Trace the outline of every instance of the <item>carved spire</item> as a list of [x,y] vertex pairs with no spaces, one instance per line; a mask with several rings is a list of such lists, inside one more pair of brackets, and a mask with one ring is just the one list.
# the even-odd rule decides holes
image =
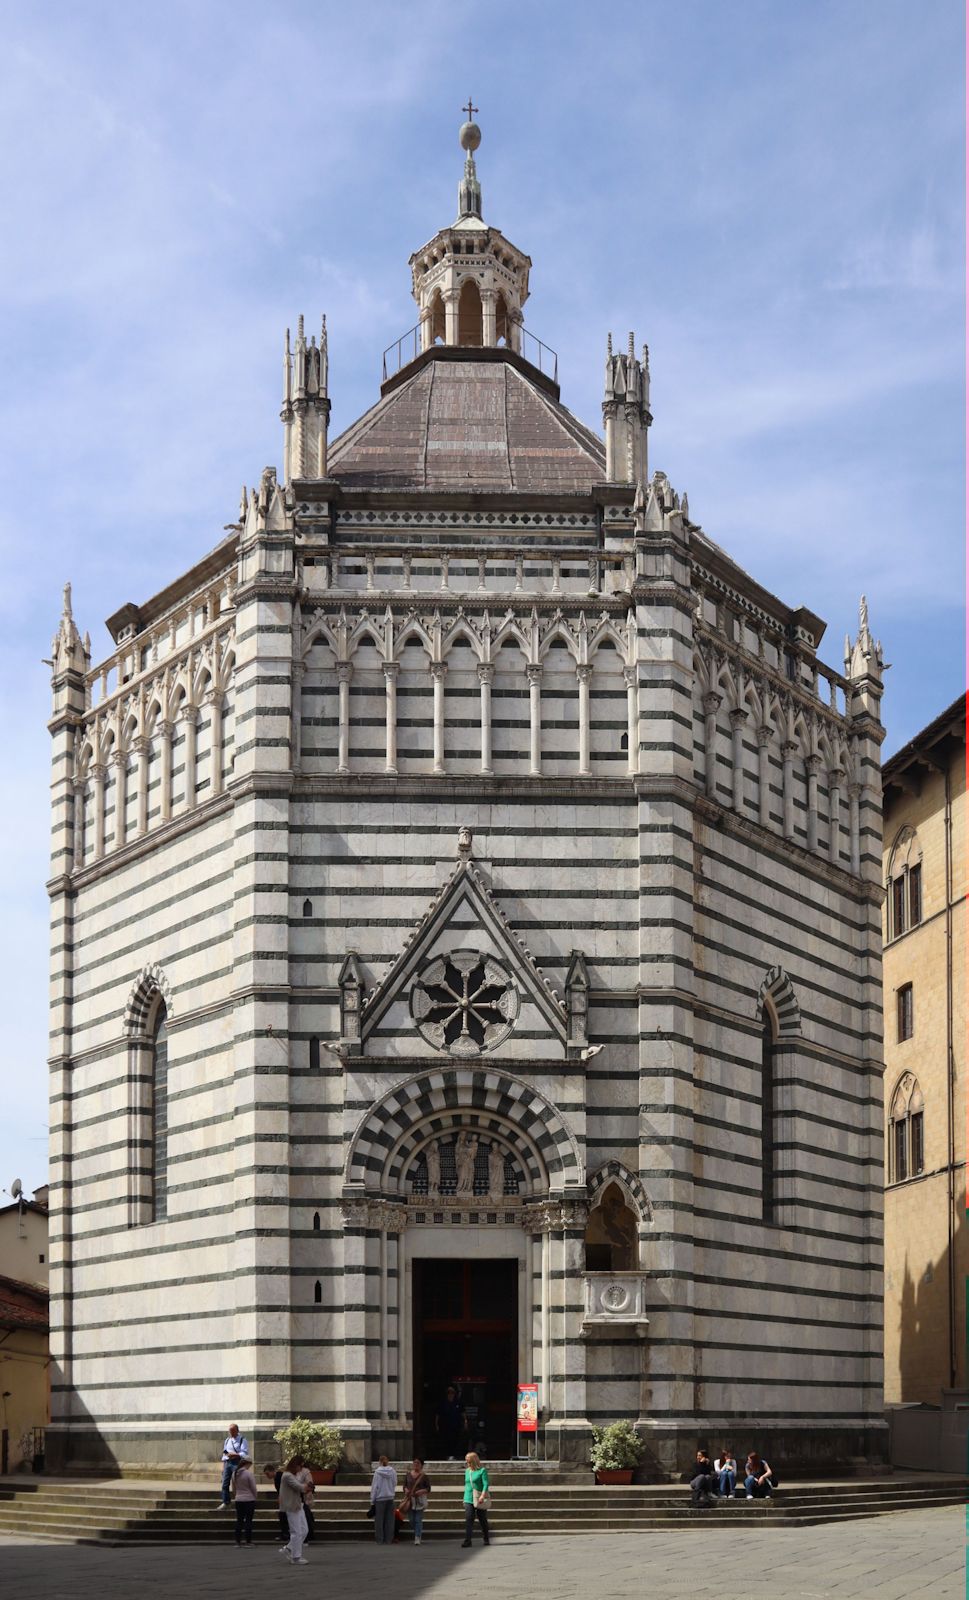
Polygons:
[[314,335],[306,342],[304,317],[299,315],[295,343],[291,349],[289,329],[285,331],[283,401],[280,415],[284,426],[283,478],[288,485],[298,478],[319,478],[327,476],[327,442],[330,405],[328,394],[328,349],[326,319],[322,318],[319,346]]
[[482,198],[480,184],[477,177],[473,152],[479,147],[481,140],[481,129],[472,119],[472,115],[478,108],[473,107],[469,96],[469,103],[465,109],[468,113],[468,118],[463,124],[459,133],[459,143],[466,152],[466,158],[463,177],[459,186],[458,220],[468,216],[482,217]]
[[608,482],[633,483],[648,478],[647,431],[652,419],[649,410],[649,381],[648,366],[636,358],[634,333],[629,332],[626,352],[614,353],[611,333],[607,340],[603,412],[606,447],[606,477]]

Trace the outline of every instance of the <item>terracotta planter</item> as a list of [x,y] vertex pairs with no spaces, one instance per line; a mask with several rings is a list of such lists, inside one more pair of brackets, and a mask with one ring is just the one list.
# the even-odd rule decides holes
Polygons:
[[323,1485],[332,1484],[335,1480],[335,1473],[336,1469],[323,1469],[311,1468],[311,1473],[314,1485]]
[[634,1469],[613,1469],[609,1470],[596,1470],[595,1475],[596,1482],[601,1485],[624,1484],[631,1484]]

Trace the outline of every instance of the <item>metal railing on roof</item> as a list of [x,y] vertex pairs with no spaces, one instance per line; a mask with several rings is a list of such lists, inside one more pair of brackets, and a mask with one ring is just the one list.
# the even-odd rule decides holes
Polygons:
[[[421,354],[420,324],[416,324],[384,350],[382,360],[382,382],[395,375]],[[519,326],[520,344],[519,355],[558,384],[558,353],[529,331],[523,324]]]

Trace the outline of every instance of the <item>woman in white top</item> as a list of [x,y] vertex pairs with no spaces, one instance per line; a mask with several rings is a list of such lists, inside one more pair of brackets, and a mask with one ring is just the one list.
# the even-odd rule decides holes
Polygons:
[[287,1515],[290,1533],[289,1544],[281,1546],[280,1553],[287,1556],[293,1564],[308,1564],[301,1551],[308,1530],[303,1507],[303,1485],[299,1475],[304,1465],[302,1457],[294,1456],[288,1463],[281,1476],[279,1490],[279,1509]]
[[374,1526],[376,1543],[392,1543],[394,1535],[394,1501],[397,1484],[397,1476],[386,1455],[382,1455],[374,1472],[371,1486],[370,1497],[374,1510]]

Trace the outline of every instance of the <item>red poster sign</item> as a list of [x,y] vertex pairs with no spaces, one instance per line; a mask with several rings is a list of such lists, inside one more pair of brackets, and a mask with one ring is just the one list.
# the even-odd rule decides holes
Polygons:
[[538,1421],[538,1384],[519,1384],[517,1388],[517,1429],[519,1433],[537,1433]]

